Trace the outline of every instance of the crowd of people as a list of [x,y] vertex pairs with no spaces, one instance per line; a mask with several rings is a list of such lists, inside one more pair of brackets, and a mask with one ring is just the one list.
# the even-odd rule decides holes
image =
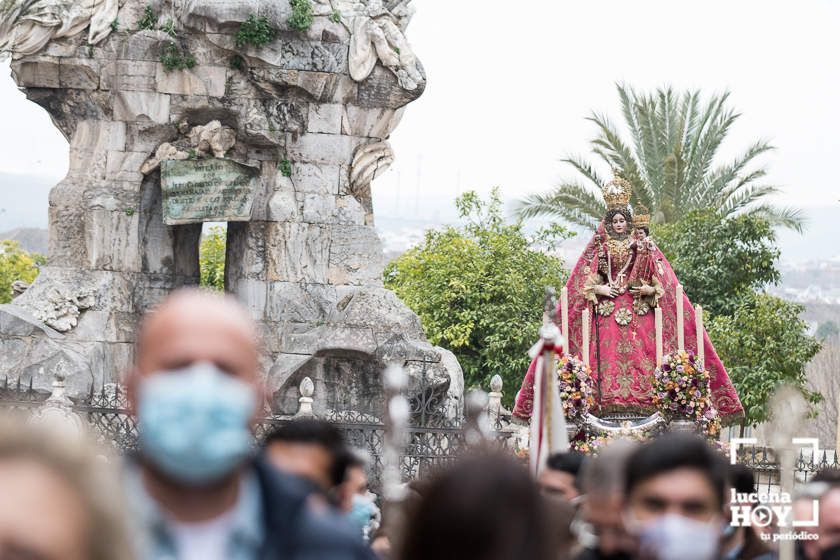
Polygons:
[[[755,481],[750,470],[729,463],[701,438],[681,433],[667,434],[644,444],[619,439],[591,458],[569,452],[551,456],[539,476],[533,477],[519,458],[479,448],[456,463],[408,484],[401,499],[385,503],[368,489],[367,468],[370,458],[349,447],[336,427],[315,417],[291,421],[265,436],[257,450],[252,430],[263,400],[257,329],[245,311],[228,298],[195,291],[175,293],[143,322],[138,339],[135,368],[126,376],[130,408],[139,426],[137,453],[113,458],[83,437],[70,437],[50,426],[6,419],[0,425],[0,560],[204,560],[311,559],[478,560],[551,559],[766,560],[777,556],[784,515],[763,527],[732,523],[732,495],[755,495]],[[797,540],[795,554],[803,560],[831,560],[840,556],[840,473],[826,471],[801,488],[791,505],[794,519],[809,519],[815,507],[819,522],[808,530],[813,538]]]

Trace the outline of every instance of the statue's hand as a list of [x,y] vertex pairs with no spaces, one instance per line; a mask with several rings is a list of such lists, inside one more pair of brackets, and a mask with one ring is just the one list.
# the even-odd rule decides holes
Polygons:
[[604,297],[613,298],[617,297],[620,294],[617,288],[606,285],[601,285],[596,289],[596,293]]
[[649,297],[655,293],[655,287],[648,285],[642,285],[640,286],[631,287],[630,290],[631,294],[636,295],[640,295],[644,297]]

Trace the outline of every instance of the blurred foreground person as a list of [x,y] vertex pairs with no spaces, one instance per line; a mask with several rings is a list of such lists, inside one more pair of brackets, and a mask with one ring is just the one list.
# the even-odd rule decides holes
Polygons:
[[581,496],[578,477],[584,461],[584,456],[576,452],[555,453],[548,457],[545,467],[539,475],[538,484],[544,493],[557,495],[570,502],[576,503]]
[[[772,560],[775,556],[771,551],[761,540],[760,536],[752,526],[732,526],[731,517],[724,522],[722,549],[722,560]],[[742,464],[729,465],[729,487],[738,494],[747,495],[756,493],[755,478],[751,470]],[[742,507],[747,504],[737,504]]]
[[342,457],[346,452],[342,435],[338,429],[328,422],[314,418],[301,418],[287,423],[268,434],[264,441],[264,446],[269,462],[282,471],[309,480],[326,494],[343,482],[345,466],[342,462]]
[[428,487],[421,500],[409,514],[400,560],[555,560],[558,556],[556,531],[551,525],[551,515],[541,494],[524,467],[512,458],[482,455],[468,458],[438,476]]
[[668,433],[640,447],[628,458],[625,475],[625,515],[628,531],[638,539],[638,557],[662,560],[709,560],[720,557],[723,528],[730,520],[723,514],[729,503],[726,498],[728,466],[722,457],[698,436],[679,433]]
[[3,418],[0,422],[0,557],[4,560],[128,560],[132,558],[124,524],[121,494],[114,465],[95,455],[95,449],[78,439],[70,441],[43,427],[35,428]]
[[256,327],[244,310],[230,298],[199,290],[183,290],[172,295],[144,321],[138,337],[136,366],[128,378],[129,400],[139,424],[139,457],[127,469],[126,482],[140,558],[189,560],[270,559],[355,559],[369,557],[369,552],[323,500],[310,499],[312,487],[297,478],[280,473],[263,458],[253,456],[252,425],[262,402]]
[[806,520],[813,519],[812,500],[818,500],[819,523],[816,528],[807,528],[806,530],[817,534],[817,539],[797,542],[800,556],[808,560],[840,560],[840,484],[836,470],[818,474],[805,487],[802,494],[794,503],[794,518],[798,520]]
[[628,440],[619,440],[612,443],[600,452],[598,456],[588,459],[581,473],[581,485],[585,494],[580,511],[581,524],[576,524],[579,530],[579,539],[584,547],[577,560],[625,560],[631,558],[636,549],[635,541],[626,531],[622,517],[622,507],[624,499],[624,473],[628,458],[638,445]]

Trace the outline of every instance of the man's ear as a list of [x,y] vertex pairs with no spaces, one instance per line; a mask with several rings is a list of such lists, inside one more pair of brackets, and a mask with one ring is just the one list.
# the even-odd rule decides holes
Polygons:
[[261,419],[272,414],[271,407],[271,403],[269,400],[271,395],[267,386],[267,382],[262,376],[258,376],[257,380],[254,386],[256,393],[257,404],[251,421],[252,427],[259,423]]
[[123,376],[129,413],[136,418],[137,417],[139,390],[139,385],[141,381],[141,375],[137,367],[135,366],[125,372]]

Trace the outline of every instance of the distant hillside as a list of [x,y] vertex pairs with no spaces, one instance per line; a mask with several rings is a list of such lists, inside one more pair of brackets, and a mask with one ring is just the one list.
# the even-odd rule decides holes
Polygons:
[[57,179],[30,175],[20,175],[0,172],[0,232],[20,228],[46,228],[48,220],[48,203],[50,190],[58,181]]
[[29,252],[34,252],[46,255],[48,250],[48,230],[37,228],[18,228],[0,233],[0,240],[14,240],[20,243],[21,248]]

